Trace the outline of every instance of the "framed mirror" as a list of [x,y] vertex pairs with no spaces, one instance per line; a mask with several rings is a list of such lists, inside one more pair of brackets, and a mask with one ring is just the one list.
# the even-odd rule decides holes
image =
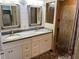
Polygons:
[[46,23],[48,23],[53,24],[55,11],[55,2],[48,2],[50,3],[46,3]]
[[42,25],[42,6],[37,7],[35,6],[28,6],[28,10],[29,20],[29,26],[35,26]]
[[19,5],[12,5],[14,6],[10,5],[1,5],[1,17],[2,15],[1,23],[1,27],[2,29],[13,28],[11,27],[15,28],[13,27],[19,27],[20,25],[20,12]]

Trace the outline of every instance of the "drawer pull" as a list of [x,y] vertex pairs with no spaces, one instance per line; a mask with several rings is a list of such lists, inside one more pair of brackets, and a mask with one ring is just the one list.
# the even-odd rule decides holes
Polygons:
[[11,53],[11,51],[8,51],[8,53]]
[[45,40],[46,43],[48,40]]
[[8,51],[8,53],[12,53],[14,51],[12,50],[10,51]]
[[0,55],[4,55],[4,53],[1,53]]
[[26,49],[28,49],[27,47]]
[[11,54],[13,51],[14,50],[11,50]]

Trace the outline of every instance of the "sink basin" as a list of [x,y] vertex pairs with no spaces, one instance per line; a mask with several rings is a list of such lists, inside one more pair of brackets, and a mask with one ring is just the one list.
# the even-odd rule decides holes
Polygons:
[[10,35],[5,39],[8,40],[14,40],[20,38],[20,35],[18,35],[12,34],[14,35]]

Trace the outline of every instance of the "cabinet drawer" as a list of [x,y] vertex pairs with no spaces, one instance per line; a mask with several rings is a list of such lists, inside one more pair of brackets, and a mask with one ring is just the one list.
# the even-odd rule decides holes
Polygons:
[[52,44],[52,40],[50,39],[44,39],[44,40],[43,44],[50,45]]
[[41,40],[40,39],[40,36],[38,36],[31,38],[32,40],[32,42],[37,41]]
[[33,41],[32,44],[32,48],[40,46],[39,45],[40,41]]
[[30,51],[31,49],[31,44],[24,44],[22,47],[23,51],[25,52],[26,51]]
[[40,39],[44,39],[42,40],[47,39],[52,39],[52,33],[47,34],[43,35],[42,35]]
[[30,59],[31,57],[31,51],[26,51],[28,52],[24,52],[23,55],[23,59]]
[[39,55],[40,51],[39,47],[35,47],[37,48],[33,48],[32,51],[32,57],[34,57],[38,55]]

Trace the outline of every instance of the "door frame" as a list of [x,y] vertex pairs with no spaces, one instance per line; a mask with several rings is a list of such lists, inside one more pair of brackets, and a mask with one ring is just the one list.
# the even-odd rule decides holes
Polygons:
[[76,57],[74,56],[77,43],[76,43],[78,39],[78,33],[79,21],[79,0],[75,1],[77,2],[76,12],[75,17],[75,21],[73,30],[72,39],[72,47],[71,45],[72,52],[71,59],[74,59]]

